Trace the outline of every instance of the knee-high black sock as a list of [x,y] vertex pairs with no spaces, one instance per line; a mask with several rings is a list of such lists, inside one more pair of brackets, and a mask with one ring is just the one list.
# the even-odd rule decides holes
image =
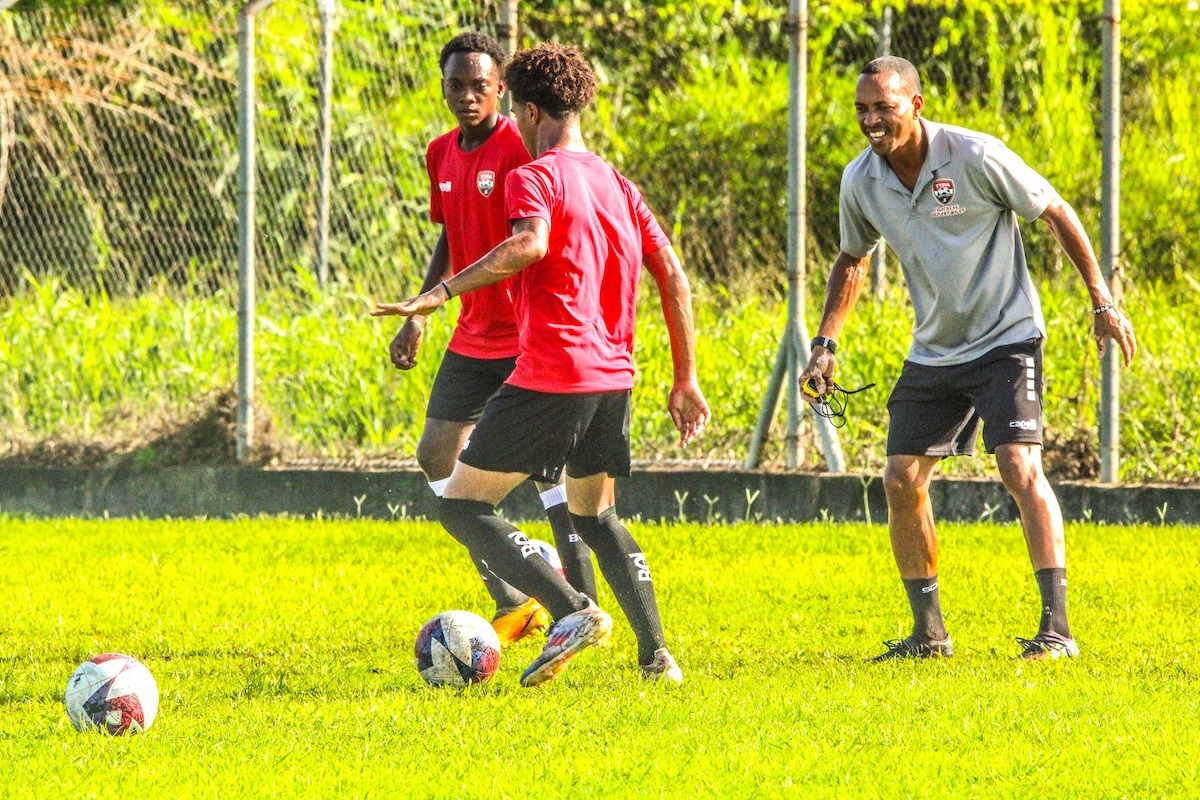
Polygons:
[[1066,612],[1066,593],[1067,585],[1065,568],[1045,568],[1035,572],[1042,600],[1042,611],[1038,633],[1054,633],[1069,639],[1071,635]]
[[901,579],[911,606],[914,620],[913,634],[927,641],[941,641],[947,639],[940,603],[937,575],[929,578],[917,579]]
[[640,663],[647,664],[653,660],[655,651],[665,645],[653,584],[644,554],[616,515],[615,509],[610,508],[593,518],[570,514],[576,530],[595,553],[604,577],[612,589],[637,638]]
[[[480,571],[479,575],[487,591],[495,604],[497,612],[506,612],[526,602],[530,597],[493,575],[489,576],[488,572]],[[442,497],[446,486],[449,482],[449,478],[428,481],[430,488],[440,501]]]
[[[584,593],[593,600],[597,600],[597,584],[591,555],[592,551],[575,529],[566,502],[564,493],[562,501],[546,506],[546,513],[553,531],[556,549],[563,567],[566,579],[576,590]],[[548,492],[544,492],[542,498],[545,504]]]
[[440,520],[448,532],[468,549],[481,573],[495,576],[538,600],[556,620],[584,607],[586,602],[541,556],[525,535],[510,523],[496,515],[493,507],[486,503],[468,500],[443,498],[440,503]]
[[485,588],[494,602],[498,613],[508,611],[526,602],[529,597],[495,575],[480,570],[479,574]]

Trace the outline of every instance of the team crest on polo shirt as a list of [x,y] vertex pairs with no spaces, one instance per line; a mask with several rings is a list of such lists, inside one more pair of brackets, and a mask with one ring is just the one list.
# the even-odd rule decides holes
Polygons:
[[941,205],[946,206],[953,200],[955,192],[954,180],[950,179],[936,179],[932,185],[932,192],[934,197]]
[[485,197],[489,197],[495,186],[495,172],[490,170],[484,170],[477,173],[477,186],[481,194]]

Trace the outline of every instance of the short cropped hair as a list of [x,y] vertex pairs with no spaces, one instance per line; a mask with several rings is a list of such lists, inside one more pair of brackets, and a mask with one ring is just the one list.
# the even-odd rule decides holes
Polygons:
[[439,66],[444,74],[446,65],[452,55],[460,53],[465,54],[485,54],[490,57],[498,70],[503,70],[505,59],[505,54],[498,41],[489,35],[473,31],[468,31],[460,34],[451,39],[442,49],[439,59]]
[[918,72],[914,65],[904,58],[892,56],[885,56],[870,61],[862,68],[861,75],[873,75],[891,72],[897,73],[900,79],[902,89],[915,96],[921,93],[921,84]]
[[505,82],[516,102],[532,102],[556,119],[562,120],[571,114],[578,114],[593,101],[597,88],[595,76],[586,59],[573,47],[549,43],[544,43],[515,53],[504,72]]

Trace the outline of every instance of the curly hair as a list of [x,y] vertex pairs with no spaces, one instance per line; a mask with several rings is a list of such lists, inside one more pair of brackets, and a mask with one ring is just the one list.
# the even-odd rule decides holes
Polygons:
[[532,102],[556,119],[561,120],[571,114],[578,114],[594,100],[597,87],[596,79],[590,65],[575,47],[545,43],[516,53],[504,71],[505,82],[516,102]]
[[886,56],[877,58],[867,63],[863,68],[861,74],[868,75],[883,74],[894,71],[899,76],[902,89],[909,91],[912,95],[921,94],[921,84],[918,71],[912,63],[904,58],[892,56]]
[[440,70],[445,73],[446,65],[452,55],[460,53],[465,54],[486,54],[491,58],[497,69],[502,71],[505,63],[505,54],[498,41],[489,35],[480,32],[469,31],[460,34],[451,39],[442,49],[439,59]]

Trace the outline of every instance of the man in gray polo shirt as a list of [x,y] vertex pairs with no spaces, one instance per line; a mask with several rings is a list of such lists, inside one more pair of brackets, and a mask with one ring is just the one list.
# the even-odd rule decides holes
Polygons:
[[914,629],[908,638],[886,642],[887,650],[872,660],[950,656],[954,651],[943,621],[938,592],[936,530],[928,492],[937,464],[945,456],[972,454],[981,422],[986,450],[995,455],[1000,476],[1017,504],[1042,600],[1040,628],[1033,639],[1018,639],[1025,659],[1072,657],[1079,654],[1067,621],[1064,535],[1060,508],[1042,470],[1042,341],[1046,331],[1038,297],[1028,271],[1017,218],[1042,220],[1083,278],[1091,303],[1093,334],[1102,355],[1111,337],[1129,364],[1137,348],[1132,326],[1114,304],[1077,214],[1040,175],[994,137],[922,119],[923,98],[916,69],[905,59],[888,57],[869,62],[858,79],[855,100],[857,120],[870,146],[843,171],[840,200],[841,251],[831,270],[822,319],[801,382],[810,403],[831,391],[838,337],[860,291],[874,246],[884,237],[900,259],[914,309],[913,340],[902,373],[888,401],[890,420],[884,481],[889,507],[889,530],[895,559],[914,615]]

